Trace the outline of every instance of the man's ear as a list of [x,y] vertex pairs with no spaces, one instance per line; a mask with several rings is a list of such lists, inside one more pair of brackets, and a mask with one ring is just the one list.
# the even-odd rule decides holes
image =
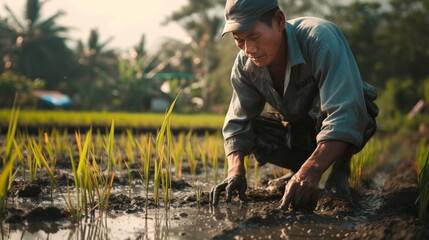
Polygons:
[[277,10],[273,17],[273,26],[276,26],[279,30],[280,31],[284,31],[285,26],[286,22],[285,16],[282,10]]

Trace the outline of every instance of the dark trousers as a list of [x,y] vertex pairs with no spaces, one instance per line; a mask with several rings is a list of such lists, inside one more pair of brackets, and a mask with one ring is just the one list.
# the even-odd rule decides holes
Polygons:
[[[303,164],[313,152],[316,147],[316,136],[319,131],[316,126],[313,120],[309,117],[296,123],[289,123],[285,121],[282,115],[276,112],[264,112],[254,120],[255,148],[253,151],[254,156],[259,165],[263,165],[269,163],[297,172]],[[334,163],[333,170],[341,170],[348,175],[350,174],[350,161],[354,152],[351,147]],[[372,137],[374,132],[370,133]],[[369,136],[365,141],[371,137]]]
[[313,121],[309,118],[297,123],[289,123],[285,121],[282,115],[276,112],[264,112],[253,121],[255,139],[255,148],[253,152],[255,158],[259,165],[263,165],[268,162],[281,167],[289,169],[296,172],[312,153],[316,147],[316,137],[317,133]]

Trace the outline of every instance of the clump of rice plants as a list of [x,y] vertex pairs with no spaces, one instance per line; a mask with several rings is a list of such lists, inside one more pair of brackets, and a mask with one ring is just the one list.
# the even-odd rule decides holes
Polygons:
[[73,204],[69,187],[67,190],[67,198],[66,202],[69,213],[78,219],[82,217],[84,212],[86,216],[93,214],[96,209],[98,209],[101,216],[107,209],[109,199],[115,174],[114,170],[116,162],[110,154],[113,154],[114,122],[112,120],[111,131],[105,147],[109,155],[107,159],[108,163],[108,169],[107,176],[104,176],[98,165],[93,152],[94,150],[92,139],[92,128],[86,133],[84,141],[79,131],[75,133],[76,142],[79,154],[79,161],[77,167],[71,150],[70,151],[70,159],[74,178],[75,190],[75,196],[76,202]]
[[1,156],[1,164],[2,168],[0,178],[0,217],[6,208],[7,202],[7,198],[9,190],[10,189],[13,176],[13,169],[14,163],[17,158],[19,151],[13,151],[14,146],[18,146],[17,145],[15,137],[19,115],[19,109],[14,106],[10,118],[7,135],[6,136],[6,149],[4,155]]
[[423,222],[425,220],[429,201],[429,145],[424,138],[420,143],[418,148],[417,161],[418,185],[419,191],[419,195],[417,199],[418,207],[418,214],[419,220]]
[[[159,201],[159,185],[160,181],[163,192],[163,196],[164,200],[165,208],[168,209],[170,205],[171,195],[171,173],[172,157],[171,150],[172,144],[171,121],[171,115],[178,97],[178,94],[167,111],[163,122],[156,138],[156,158],[155,162],[154,183],[154,199],[157,205]],[[164,164],[165,157],[166,159],[165,152],[169,156]],[[165,145],[167,142],[167,151],[165,151]],[[163,166],[165,163],[165,169],[163,172]]]
[[356,189],[360,189],[363,180],[368,178],[373,172],[377,162],[377,154],[381,152],[382,146],[382,142],[376,138],[372,138],[361,151],[353,156],[350,164],[351,170],[349,181],[350,186]]

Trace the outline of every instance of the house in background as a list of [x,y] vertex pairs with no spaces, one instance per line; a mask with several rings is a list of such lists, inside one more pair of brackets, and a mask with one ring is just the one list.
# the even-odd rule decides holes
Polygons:
[[33,96],[35,96],[39,101],[38,106],[39,104],[41,108],[53,108],[60,107],[58,108],[68,107],[72,105],[72,101],[70,97],[69,96],[58,91],[41,90],[37,90],[33,92]]

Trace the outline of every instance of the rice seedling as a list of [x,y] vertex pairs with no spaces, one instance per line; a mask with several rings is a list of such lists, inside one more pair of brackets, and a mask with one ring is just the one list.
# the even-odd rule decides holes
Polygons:
[[0,217],[6,208],[7,204],[7,198],[9,190],[10,189],[13,176],[13,167],[16,159],[17,159],[19,151],[13,151],[13,147],[17,145],[15,137],[18,121],[20,109],[14,105],[10,118],[7,132],[5,142],[6,147],[5,150],[4,155],[1,156],[2,166],[0,178]]
[[132,180],[131,169],[126,159],[123,159],[124,165],[126,166],[128,175],[128,182],[129,184],[128,189],[130,199],[132,197],[131,192],[133,184],[132,185]]
[[5,154],[2,158],[2,163],[4,167],[9,161],[11,159],[13,146],[14,146],[15,137],[17,129],[19,115],[20,113],[20,109],[15,107],[15,104],[10,115],[10,116],[7,134],[6,135],[6,145]]
[[198,144],[199,154],[200,152],[201,162],[202,162],[204,175],[206,180],[208,179],[207,164],[207,156],[202,148],[200,144]]
[[[150,163],[151,155],[152,137],[150,133],[149,134],[147,138],[146,151],[143,149],[142,145],[138,142],[136,142],[138,149],[139,147],[142,164],[142,170],[143,174],[142,174],[146,191],[145,211],[146,217],[147,218],[148,199],[149,183],[149,175]],[[144,144],[144,139],[142,139],[142,144]]]
[[76,203],[74,204],[72,199],[69,185],[67,183],[67,196],[66,203],[67,209],[70,215],[75,217],[76,219],[77,220],[81,218],[81,215],[83,211],[83,207],[81,205],[80,196],[81,192],[80,187],[80,183],[74,159],[73,153],[71,148],[69,148],[69,156],[72,169],[72,172],[74,177],[75,195]]
[[12,180],[13,167],[15,159],[16,159],[16,154],[12,154],[9,159],[3,167],[0,177],[0,217],[1,217],[7,205],[7,198],[10,187]]
[[[155,203],[158,204],[159,198],[158,192],[159,188],[159,182],[161,177],[161,182],[164,193],[164,201],[166,208],[169,207],[171,196],[171,153],[170,155],[171,147],[171,141],[172,137],[171,132],[171,115],[178,97],[180,96],[180,92],[173,101],[165,115],[164,120],[158,133],[156,139],[156,157],[155,162],[154,191]],[[166,164],[167,172],[163,174],[162,170],[163,164],[165,157],[165,141],[167,141],[167,152],[169,156],[168,162]]]
[[126,138],[125,143],[126,143],[124,147],[127,160],[132,164],[136,163],[135,162],[135,152],[136,146],[135,139],[130,129],[127,129],[126,132],[127,137]]
[[185,135],[182,131],[178,136],[176,141],[174,141],[171,152],[175,170],[176,172],[176,176],[179,178],[181,178],[182,174],[182,166],[184,149],[185,141]]
[[93,155],[92,162],[92,170],[91,179],[94,183],[98,201],[98,209],[101,216],[105,211],[107,211],[109,200],[111,194],[111,190],[113,187],[113,183],[115,176],[115,172],[110,173],[110,175],[104,176],[100,170]]
[[30,149],[30,151],[27,151],[27,163],[29,170],[29,177],[30,182],[34,181],[36,179],[37,173],[37,169],[41,167],[40,162],[36,161],[36,160],[33,153],[32,155],[31,148],[32,143],[33,142],[29,141],[27,143],[27,149]]
[[51,192],[50,190],[51,195],[51,199],[53,199],[53,191],[54,187],[59,189],[59,186],[56,180],[54,170],[49,164],[44,153],[43,154],[42,148],[33,137],[31,140],[30,148],[34,157],[35,157],[36,162],[43,165],[48,174],[50,178],[51,184]]
[[420,222],[424,222],[426,218],[428,204],[429,202],[429,145],[424,138],[420,143],[418,147],[417,164],[418,177],[418,181],[419,195],[416,201],[418,204],[418,215]]
[[350,164],[351,172],[349,178],[349,182],[350,186],[354,188],[359,189],[363,180],[368,179],[372,174],[376,165],[377,155],[381,150],[382,145],[378,139],[372,138],[366,145],[362,150],[362,151],[358,153],[353,156]]
[[187,156],[188,164],[192,178],[196,177],[195,176],[196,169],[197,165],[197,163],[193,150],[193,145],[194,147],[192,136],[192,131],[189,131],[188,135],[187,136],[186,150]]
[[115,122],[116,121],[112,120],[109,134],[105,144],[104,147],[107,154],[107,162],[108,176],[115,169],[117,162],[116,156],[114,151],[115,139],[114,134],[115,126]]
[[44,142],[44,148],[48,155],[48,156],[47,160],[51,163],[51,167],[53,170],[54,172],[56,165],[56,156],[54,156],[54,148],[49,139],[49,136],[47,132],[44,132],[43,136]]
[[[50,138],[47,132],[44,132],[43,136],[44,142],[43,140],[44,146],[44,148],[43,149],[41,144],[40,146],[42,153],[47,153],[47,158],[45,154],[44,156],[45,158],[46,159],[51,171],[54,173],[55,173],[56,166],[58,157],[58,152],[57,150],[50,139]],[[44,149],[45,151],[42,150]]]
[[161,171],[161,177],[160,175],[161,181],[162,192],[163,194],[164,206],[166,211],[168,210],[170,206],[171,194],[171,172],[168,171],[168,169],[165,169]]
[[98,128],[96,132],[93,144],[94,148],[94,150],[93,151],[96,156],[102,156],[103,152],[103,136],[100,129]]
[[24,160],[23,147],[24,143],[22,142],[18,143],[16,139],[14,142],[15,153],[16,151],[17,156],[17,160],[19,164],[19,167],[17,168],[21,169],[21,172],[24,180],[25,182],[26,176],[25,162]]
[[82,138],[80,132],[76,132],[75,134],[79,155],[79,162],[74,176],[77,180],[76,190],[80,191],[80,195],[77,201],[80,201],[80,205],[85,212],[85,215],[88,216],[88,210],[86,206],[89,204],[92,210],[95,205],[95,197],[93,193],[94,185],[92,181],[91,182],[92,176],[92,172],[90,171],[90,167],[89,158],[92,139],[92,128],[90,128],[85,137],[85,141],[82,146]]
[[201,199],[202,192],[202,188],[195,183],[194,182],[193,187],[195,194],[197,205],[199,207],[200,207]]

